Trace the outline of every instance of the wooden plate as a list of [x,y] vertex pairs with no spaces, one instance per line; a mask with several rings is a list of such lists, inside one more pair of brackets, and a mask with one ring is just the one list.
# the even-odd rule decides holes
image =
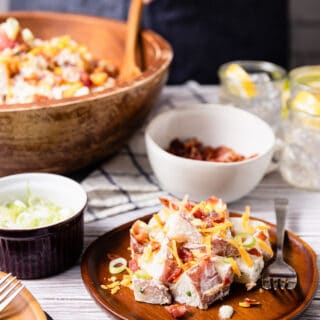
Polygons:
[[[229,296],[221,301],[214,303],[209,309],[204,311],[196,308],[188,307],[190,311],[184,318],[201,320],[210,319],[218,319],[218,309],[223,304],[232,305],[235,311],[232,320],[242,319],[251,320],[262,319],[266,320],[287,319],[292,319],[300,314],[310,303],[316,291],[318,283],[318,274],[315,254],[309,245],[291,232],[287,232],[285,251],[285,258],[296,270],[298,274],[298,284],[295,290],[284,290],[259,292],[260,285],[251,291],[247,292],[244,286],[237,284],[232,284]],[[172,319],[163,306],[136,302],[132,290],[123,287],[117,294],[111,295],[110,290],[106,291],[100,288],[101,283],[106,283],[106,279],[111,276],[108,272],[108,263],[106,255],[109,252],[118,254],[128,259],[130,254],[127,249],[129,245],[129,229],[133,222],[129,222],[101,236],[88,247],[83,256],[81,267],[83,281],[93,298],[105,309],[122,319],[137,320]],[[256,299],[261,302],[260,306],[252,307],[247,309],[237,306],[245,297]],[[271,226],[270,233],[273,246],[275,248],[275,225],[262,221]],[[151,218],[151,214],[141,219],[146,221]],[[232,212],[231,216],[241,216]]]
[[[13,320],[47,320],[47,318],[36,299],[33,296],[25,287],[21,292],[12,302],[1,314],[0,319]],[[5,277],[6,273],[0,271],[0,278]]]

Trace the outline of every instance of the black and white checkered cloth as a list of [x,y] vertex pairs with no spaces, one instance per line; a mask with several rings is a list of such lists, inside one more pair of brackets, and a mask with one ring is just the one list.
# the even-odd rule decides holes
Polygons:
[[[144,139],[144,127],[137,131],[125,147],[115,156],[107,161],[87,177],[82,183],[88,194],[88,208],[85,215],[85,221],[88,222],[105,218],[109,216],[140,209],[148,207],[155,207],[160,204],[157,198],[168,195],[159,185],[151,169],[146,153]],[[189,82],[181,86],[171,86],[165,87],[157,104],[151,113],[145,124],[146,124],[157,114],[175,108],[186,108],[205,103],[217,103],[219,98],[219,90],[217,86],[201,86],[194,82]]]

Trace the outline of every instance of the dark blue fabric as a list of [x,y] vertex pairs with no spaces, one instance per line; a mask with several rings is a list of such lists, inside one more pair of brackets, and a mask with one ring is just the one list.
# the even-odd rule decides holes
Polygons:
[[[245,59],[268,60],[287,68],[289,43],[288,38],[288,9],[287,0],[156,0],[146,7],[143,14],[143,26],[162,34],[171,44],[175,53],[169,83],[181,83],[189,79],[193,79],[203,83],[217,83],[217,69],[222,63],[236,59]],[[83,13],[110,17],[125,20],[130,0],[57,0],[53,1],[43,0],[11,0],[11,9],[51,10]]]

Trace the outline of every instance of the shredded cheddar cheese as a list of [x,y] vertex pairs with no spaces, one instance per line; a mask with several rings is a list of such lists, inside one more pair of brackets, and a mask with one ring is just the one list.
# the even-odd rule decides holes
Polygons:
[[210,235],[207,236],[205,236],[204,239],[204,244],[206,245],[206,249],[207,255],[209,255],[210,257],[212,248],[211,245],[212,247],[212,236]]
[[247,266],[252,267],[254,264],[248,252],[241,246],[240,245],[238,249],[241,256],[241,257],[247,265]]
[[120,290],[120,286],[118,286],[111,289],[111,294],[113,295],[119,291]]
[[113,281],[109,284],[105,286],[110,289],[115,288],[115,287],[120,285],[120,283],[117,279],[116,281]]
[[133,274],[133,273],[130,268],[126,267],[126,270],[130,276],[131,278]]
[[255,231],[255,229],[251,226],[249,222],[250,212],[250,206],[246,206],[244,214],[242,216],[242,226],[243,230],[249,233],[254,233]]
[[127,287],[131,288],[132,284],[132,279],[130,275],[124,275],[122,280],[120,282],[121,285]]
[[218,224],[215,226],[211,228],[204,228],[200,230],[201,232],[206,233],[211,233],[216,234],[222,231],[224,231],[232,226],[232,223],[228,221],[228,222]]
[[257,242],[261,249],[268,253],[269,255],[273,256],[273,251],[271,247],[264,241],[260,239],[256,239]]
[[225,261],[230,264],[233,271],[237,276],[240,276],[241,274],[240,270],[235,260],[231,257],[227,258],[226,257]]
[[204,211],[208,213],[213,212],[215,208],[215,205],[213,203],[209,202],[208,202],[204,204]]
[[231,245],[238,249],[239,253],[241,256],[241,257],[247,265],[247,266],[251,267],[253,266],[253,262],[250,256],[247,251],[243,248],[242,244],[237,243],[235,240],[231,239],[230,238],[229,242]]
[[160,216],[158,215],[160,214],[155,214],[152,216],[156,219],[155,220],[161,229],[163,229],[164,224],[163,223],[161,220]]
[[185,268],[178,254],[176,242],[177,241],[173,240],[170,242],[172,243],[172,247],[170,251],[171,251],[172,254],[176,260],[179,267],[183,269],[185,269]]
[[231,239],[229,239],[229,243],[234,247],[238,249],[239,245],[238,244],[235,240]]
[[146,262],[149,262],[152,258],[152,250],[151,245],[149,245],[145,247],[143,251],[143,253],[141,259]]
[[165,216],[165,218],[168,218],[170,215],[170,210],[169,212],[168,208],[163,208],[163,212]]
[[270,228],[270,226],[266,225],[258,225],[256,228],[261,231],[268,231]]

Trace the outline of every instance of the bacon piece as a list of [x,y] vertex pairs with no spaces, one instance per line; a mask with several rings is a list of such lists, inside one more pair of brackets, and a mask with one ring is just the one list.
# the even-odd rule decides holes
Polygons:
[[206,202],[210,203],[215,204],[219,201],[219,199],[213,196],[209,197],[211,198],[208,198]]
[[81,72],[80,73],[80,80],[84,86],[90,87],[92,86],[92,82],[88,73],[83,71]]
[[165,308],[170,314],[173,318],[180,318],[184,316],[188,311],[187,307],[185,305],[173,304],[174,305],[166,306],[165,307]]
[[141,228],[140,221],[138,220],[132,225],[131,230],[130,234],[140,243],[144,243],[148,241],[149,240],[149,236],[145,229],[142,226]]
[[193,213],[193,215],[194,217],[202,220],[203,216],[203,214],[202,210],[198,209],[197,211]]
[[206,216],[202,216],[201,220],[202,219],[206,224],[207,229],[208,228],[212,227],[217,223],[222,223],[226,220],[225,219],[224,217],[220,217],[217,213],[213,212]]
[[179,210],[179,207],[171,201],[169,199],[165,198],[159,198],[159,200],[165,207],[170,208],[171,208],[176,211]]
[[135,259],[131,259],[129,262],[129,269],[133,272],[137,271],[138,269],[139,271],[139,267],[137,261]]
[[194,208],[195,204],[196,203],[189,202],[185,204],[185,209],[188,211],[190,211]]
[[211,254],[214,255],[225,256],[230,257],[234,257],[239,255],[238,249],[232,246],[230,243],[223,239],[219,238],[214,238],[212,241],[212,246]]
[[142,254],[146,243],[141,243],[137,241],[135,237],[131,234],[130,235],[130,245],[133,254]]
[[183,262],[184,263],[185,263],[192,260],[193,259],[193,255],[191,251],[187,248],[183,247],[179,247],[178,250],[178,254],[180,258]]
[[264,232],[262,231],[260,231],[256,237],[264,241],[266,241],[268,239]]
[[12,49],[13,48],[15,44],[15,40],[12,40],[9,38],[4,30],[0,29],[0,51],[4,50],[4,49],[8,48]]
[[224,286],[229,286],[231,284],[232,280],[227,276],[226,276],[223,282]]
[[260,252],[255,248],[250,248],[252,249],[247,250],[249,254],[259,257],[262,255],[261,252]]
[[201,142],[195,138],[192,138],[184,141],[184,142],[176,138],[172,140],[167,150],[169,152],[175,155],[182,157],[191,159],[208,161],[215,162],[235,162],[242,161],[246,159],[250,159],[257,156],[256,154],[246,157],[242,155],[237,153],[232,149],[228,147],[224,146],[220,146],[216,148],[209,146],[203,146],[202,142]]
[[161,245],[158,241],[152,241],[150,242],[152,250],[152,251],[156,251],[160,249]]
[[44,102],[48,100],[49,99],[48,97],[43,95],[35,94],[33,98],[34,100],[34,102]]
[[221,146],[215,149],[215,157],[213,161],[220,162],[236,162],[241,161],[245,159],[245,157],[239,154],[238,154],[233,150],[232,149],[225,146]]
[[182,273],[183,271],[180,267],[176,267],[170,275],[168,276],[167,281],[167,282],[171,283],[175,281]]

